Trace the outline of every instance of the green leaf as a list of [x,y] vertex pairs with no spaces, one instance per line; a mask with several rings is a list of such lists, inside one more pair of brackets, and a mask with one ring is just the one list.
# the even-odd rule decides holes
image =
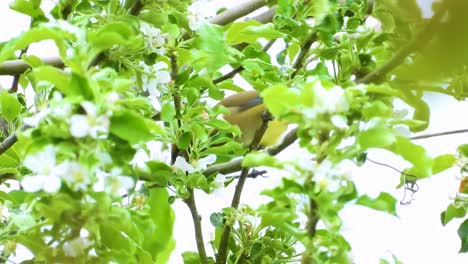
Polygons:
[[148,204],[151,208],[150,212],[151,220],[155,223],[155,228],[152,234],[152,237],[145,237],[144,247],[147,251],[157,255],[155,263],[167,263],[171,252],[175,249],[175,241],[173,237],[173,231],[175,219],[175,214],[168,201],[169,197],[167,189],[161,188],[154,188],[156,189],[151,189]]
[[393,113],[393,112],[392,108],[387,105],[383,102],[377,100],[365,105],[363,108],[362,112],[363,114],[368,120],[374,117],[391,117]]
[[463,144],[459,146],[458,145],[457,152],[458,152],[463,155],[463,156],[468,157],[468,144]]
[[224,215],[223,213],[215,212],[210,215],[210,220],[211,224],[215,227],[222,227],[224,224]]
[[367,195],[360,196],[356,202],[356,204],[357,204],[368,207],[375,210],[380,211],[386,212],[392,215],[396,216],[396,204],[397,200],[391,195],[390,194],[385,192],[381,192],[377,198],[372,198]]
[[267,107],[271,114],[275,116],[280,116],[285,113],[286,113],[297,105],[297,98],[300,95],[287,87],[283,85],[275,85],[267,89],[262,92],[262,97]]
[[51,39],[55,41],[55,43],[59,49],[60,56],[63,58],[66,58],[66,44],[71,41],[75,41],[76,37],[72,31],[65,29],[61,28],[61,25],[55,24],[50,24],[44,23],[23,33],[18,37],[12,39],[1,49],[0,54],[0,62],[1,62],[14,56],[14,52],[17,50],[23,49],[32,43],[37,42],[44,40]]
[[394,144],[390,147],[388,149],[404,158],[406,160],[410,162],[414,165],[414,170],[411,171],[411,173],[416,174],[418,178],[422,178],[427,177],[432,175],[432,170],[433,162],[431,157],[427,154],[425,149],[421,146],[414,144],[410,139],[401,136],[397,136]]
[[105,50],[107,50],[117,45],[122,45],[124,46],[132,44],[132,42],[138,42],[132,29],[130,25],[123,22],[113,22],[111,23],[106,23],[96,31],[89,32],[88,36],[89,42],[89,46],[93,48],[93,54],[90,54],[90,56],[94,56]]
[[457,218],[461,218],[465,216],[467,212],[466,208],[462,206],[457,206],[456,204],[452,203],[453,204],[449,204],[446,210],[441,213],[441,222],[444,226],[452,220],[452,219]]
[[182,253],[182,257],[184,262],[184,264],[199,264],[200,262],[200,258],[198,253],[196,252],[191,251],[187,251]]
[[234,52],[233,49],[227,47],[224,37],[223,27],[207,23],[201,25],[198,31],[197,30],[198,35],[195,39],[195,46],[199,50],[192,53],[192,65],[197,69],[201,69],[206,68],[210,74],[211,73],[217,70],[226,64],[235,61],[230,54]]
[[38,18],[40,17],[45,18],[45,17],[44,13],[40,7],[41,1],[33,0],[27,1],[29,0],[15,0],[9,4],[10,8],[11,9],[23,14],[27,15],[34,19],[34,18]]
[[0,116],[4,118],[9,121],[12,121],[16,119],[19,115],[22,109],[22,105],[21,104],[16,96],[5,91],[0,93]]
[[168,122],[172,121],[176,114],[176,110],[174,104],[171,102],[165,102],[167,103],[163,103],[161,107],[161,120],[167,122]]
[[127,141],[132,144],[148,141],[155,137],[149,127],[147,123],[152,121],[146,120],[142,116],[135,113],[131,111],[122,111],[114,114],[111,118],[110,132]]
[[459,251],[459,253],[463,253],[468,252],[468,219],[466,219],[459,227],[459,228],[457,231],[459,237],[460,237],[462,245]]
[[189,175],[186,182],[188,187],[192,188],[205,189],[207,189],[206,188],[208,184],[206,177],[203,174],[199,173],[194,173]]
[[451,154],[446,154],[438,156],[437,157],[433,159],[432,172],[433,176],[434,175],[452,167],[455,164],[456,160],[455,156]]
[[44,66],[39,66],[33,69],[31,74],[33,75],[35,79],[48,82],[54,85],[55,87],[66,95],[73,96],[79,96],[82,94],[78,91],[73,91],[70,85],[71,79],[70,74],[60,69],[46,65],[42,65]]
[[272,39],[281,38],[285,36],[284,34],[274,29],[274,25],[271,23],[263,24],[255,20],[248,20],[246,21],[233,23],[226,33],[226,42],[231,45],[242,43],[244,42],[249,43],[255,42],[259,38]]
[[283,163],[275,158],[263,152],[257,152],[259,151],[255,152],[252,152],[246,155],[242,161],[242,167],[251,167],[266,166],[280,169],[283,168]]
[[394,130],[390,128],[384,127],[375,127],[359,133],[357,141],[360,145],[363,150],[371,148],[384,148],[389,146],[396,142],[396,134]]

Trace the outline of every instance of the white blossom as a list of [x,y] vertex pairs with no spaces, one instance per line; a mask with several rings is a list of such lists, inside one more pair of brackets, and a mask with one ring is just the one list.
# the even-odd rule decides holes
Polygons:
[[337,128],[341,130],[344,130],[349,128],[346,121],[346,118],[340,115],[335,115],[331,117],[331,123]]
[[213,164],[216,160],[216,155],[212,154],[209,155],[194,162],[192,163],[194,164],[189,164],[183,157],[179,156],[177,157],[175,162],[174,164],[175,168],[176,168],[184,172],[191,174],[197,172],[206,170],[208,165]]
[[156,53],[160,55],[164,55],[165,51],[164,45],[166,41],[167,34],[162,34],[160,29],[153,26],[147,23],[141,23],[141,24],[140,28],[143,33],[145,36],[145,46],[151,51]]
[[10,215],[9,208],[4,205],[0,205],[0,221],[5,221],[9,219]]
[[409,137],[411,136],[411,132],[407,125],[400,124],[396,124],[398,125],[393,126],[393,129],[400,135],[405,137]]
[[113,168],[110,173],[101,170],[97,171],[96,175],[99,180],[94,184],[93,189],[94,191],[99,192],[105,191],[105,192],[116,195],[121,195],[125,193],[130,189],[133,188],[135,183],[133,179],[129,176],[122,175],[122,172],[120,168]]
[[147,149],[146,151],[144,148],[139,148],[136,152],[130,164],[141,168],[144,168],[146,162],[152,160],[159,161],[165,163],[169,163],[170,159],[170,156],[168,152],[162,151],[161,151],[163,147],[164,144],[158,141],[151,140],[153,141],[150,141],[145,144]]
[[63,245],[63,249],[66,256],[72,257],[76,257],[80,256],[84,254],[86,249],[92,244],[86,237],[81,237],[81,236],[76,238],[69,241],[66,241]]
[[226,181],[226,176],[222,174],[218,174],[215,179],[214,182],[215,187],[218,188],[223,188]]
[[351,169],[346,167],[348,166],[344,163],[334,164],[326,159],[320,163],[316,168],[314,172],[314,179],[321,184],[325,184],[328,191],[333,192],[337,191],[341,185],[343,180],[351,177]]
[[341,87],[335,86],[330,89],[326,89],[321,85],[320,81],[316,81],[314,87],[315,94],[314,107],[319,113],[338,113],[347,111],[349,108],[349,104],[345,96],[344,91]]
[[57,167],[59,173],[61,177],[70,187],[76,191],[79,190],[83,190],[87,188],[90,183],[90,178],[86,169],[81,166],[78,162],[66,160]]
[[143,70],[145,74],[142,76],[143,86],[143,90],[149,92],[150,96],[155,97],[159,97],[160,93],[158,88],[167,84],[171,81],[171,77],[169,72],[167,63],[160,61],[155,64],[151,67],[147,65],[142,63]]
[[382,28],[382,23],[377,19],[372,16],[368,16],[365,22],[366,27],[376,32],[380,32]]
[[194,31],[199,29],[201,25],[202,24],[207,21],[207,17],[208,18],[212,15],[210,9],[206,7],[209,2],[208,0],[197,0],[199,1],[195,1],[188,7],[187,11],[188,11],[187,17],[189,22],[189,25],[190,29],[194,30]]
[[73,115],[70,119],[70,131],[71,135],[77,138],[82,138],[88,136],[88,135],[94,138],[99,138],[97,137],[108,132],[110,124],[110,112],[108,112],[103,115],[97,116],[97,111],[96,107],[93,103],[89,102],[84,102],[80,105],[86,110],[86,115],[78,114]]
[[30,176],[26,176],[22,179],[21,184],[25,191],[30,192],[36,192],[42,190],[51,193],[58,191],[61,185],[61,180],[57,172],[58,172],[56,162],[56,151],[54,146],[49,145],[40,152],[26,156],[23,162],[23,165],[33,172],[34,175]]

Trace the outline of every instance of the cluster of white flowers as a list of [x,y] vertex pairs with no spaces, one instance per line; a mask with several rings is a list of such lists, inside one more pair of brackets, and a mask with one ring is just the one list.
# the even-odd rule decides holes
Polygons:
[[[90,171],[83,167],[79,162],[75,161],[66,160],[57,165],[56,156],[56,147],[48,145],[43,151],[29,155],[24,159],[23,163],[25,167],[32,171],[33,175],[26,176],[21,180],[21,185],[26,192],[36,192],[42,190],[49,193],[55,193],[61,188],[62,181],[75,191],[84,190],[92,184],[92,179],[90,175]],[[122,176],[119,169],[113,169],[110,174],[99,170],[96,173],[98,180],[92,188],[96,191],[104,191],[117,195],[133,187],[134,183],[133,179],[128,176]]]
[[[24,124],[33,127],[39,126],[37,125],[48,116],[53,117],[60,118],[64,119],[68,117],[71,113],[72,108],[70,103],[63,103],[54,107],[46,107],[43,109],[35,109],[38,111],[34,115],[29,117],[25,117],[23,120]],[[53,99],[51,100],[57,101],[61,101],[63,98],[62,94],[56,91],[53,95]]]
[[[211,154],[207,156],[196,161],[193,161],[192,164],[188,163],[183,157],[178,156],[175,161],[174,165],[174,169],[190,174],[203,171],[207,169],[207,167],[215,162],[217,158],[215,154]],[[226,181],[226,176],[222,174],[218,174],[214,180],[215,195],[221,195],[220,189],[222,190]]]
[[316,80],[312,80],[314,83],[313,88],[314,92],[314,96],[313,107],[308,109],[304,113],[307,118],[314,119],[319,115],[326,114],[331,115],[330,121],[336,128],[341,129],[347,129],[348,127],[345,117],[341,114],[349,110],[349,103],[346,97],[344,89],[338,86],[333,86],[332,88],[328,89],[323,86],[320,81]]
[[162,34],[161,30],[147,23],[141,23],[140,28],[141,30],[145,36],[145,45],[148,50],[152,52],[154,52],[160,55],[164,55],[165,51],[164,45],[165,45],[167,34]]
[[170,159],[170,154],[166,151],[162,151],[163,145],[164,145],[162,142],[153,140],[146,143],[145,144],[147,151],[142,147],[138,149],[137,150],[130,164],[138,167],[143,168],[144,167],[146,162],[152,160],[160,161],[161,162],[165,163],[169,163]]
[[70,131],[71,135],[77,138],[82,138],[87,136],[91,136],[93,138],[97,138],[108,133],[109,128],[110,124],[110,120],[111,112],[109,111],[102,115],[97,116],[97,106],[90,102],[86,101],[80,104],[86,110],[86,115],[80,114],[76,114],[71,116],[70,121]]

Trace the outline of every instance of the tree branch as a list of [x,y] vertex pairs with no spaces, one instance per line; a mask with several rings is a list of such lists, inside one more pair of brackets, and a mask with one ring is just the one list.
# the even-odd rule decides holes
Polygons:
[[379,68],[363,77],[356,82],[359,83],[370,83],[379,81],[385,75],[404,62],[405,59],[412,53],[422,48],[428,44],[436,31],[435,29],[439,24],[441,20],[446,13],[446,9],[445,5],[441,5],[444,6],[437,12],[433,16],[426,27],[421,31],[411,40],[409,44],[402,48],[386,63]]
[[0,145],[0,155],[1,155],[5,152],[16,143],[18,139],[16,133],[13,133],[13,134],[6,138]]
[[225,11],[214,17],[210,22],[213,24],[222,25],[226,25],[234,21],[239,18],[243,17],[248,14],[249,14],[258,9],[266,5],[269,1],[261,0],[252,0],[250,1],[242,4],[231,9]]
[[293,68],[296,70],[292,73],[291,78],[294,78],[303,66],[303,62],[305,59],[309,51],[312,44],[316,41],[317,37],[317,33],[315,32],[313,32],[306,41],[301,49],[299,54],[296,60],[293,65]]
[[203,234],[201,223],[201,218],[197,210],[194,193],[193,189],[191,189],[190,192],[190,197],[183,201],[186,203],[190,210],[194,224],[196,241],[198,251],[200,259],[200,263],[204,264],[208,264],[208,260],[204,243]]
[[[15,76],[14,74],[12,85],[9,91],[9,93],[16,93],[18,89],[19,81],[21,75],[20,74],[16,74]],[[18,58],[21,59],[22,55],[26,54],[27,50],[28,50],[29,46],[28,46],[23,49],[22,49]]]
[[[206,176],[212,175],[212,174],[217,172],[223,174],[227,174],[239,171],[242,169],[241,163],[243,159],[234,160],[224,163],[215,165],[210,167],[202,173]],[[298,128],[295,128],[288,133],[280,144],[274,147],[269,148],[264,151],[268,154],[274,156],[282,151],[292,144],[298,139],[297,134]]]
[[[227,223],[224,227],[223,232],[220,239],[220,243],[217,256],[216,257],[216,264],[225,264],[227,260],[228,245],[231,231],[232,227]],[[250,167],[243,167],[237,184],[235,190],[231,204],[231,208],[232,207],[237,209],[240,203],[241,194],[246,180],[249,174]],[[272,118],[271,114],[266,111],[263,115],[263,121],[261,126],[256,132],[254,139],[250,145],[250,149],[248,153],[256,150],[264,134],[268,127],[268,123]]]
[[[18,75],[23,73],[27,70],[31,68],[28,64],[21,60],[9,60],[11,61],[6,61],[2,63],[0,63],[0,75]],[[64,64],[59,57],[55,57],[51,58],[46,58],[42,59],[43,63],[47,65],[49,65],[60,68],[64,67]]]

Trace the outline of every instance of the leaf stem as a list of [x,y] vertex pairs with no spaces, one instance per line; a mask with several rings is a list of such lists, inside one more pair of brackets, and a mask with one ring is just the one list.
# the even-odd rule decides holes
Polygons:
[[317,33],[313,32],[306,41],[302,47],[295,62],[294,61],[293,68],[296,70],[292,73],[291,78],[293,79],[302,68],[303,67],[303,63],[310,49],[312,44],[317,40]]

